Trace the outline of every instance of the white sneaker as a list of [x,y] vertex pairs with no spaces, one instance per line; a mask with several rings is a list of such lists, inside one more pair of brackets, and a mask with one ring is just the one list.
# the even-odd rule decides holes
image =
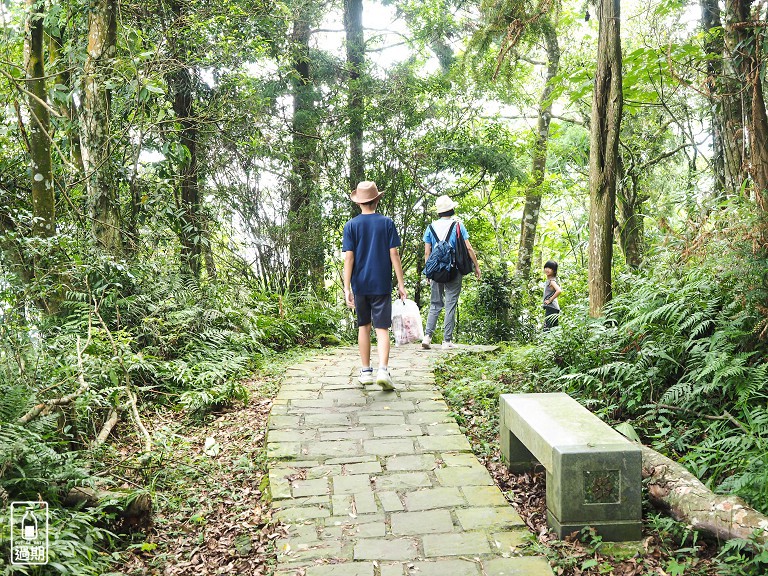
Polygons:
[[376,383],[385,391],[394,390],[395,388],[391,377],[387,370],[380,368],[377,373]]
[[450,341],[444,341],[442,344],[442,348],[445,349],[452,349],[456,348],[456,344]]
[[373,375],[373,368],[369,369],[361,369],[358,380],[362,385],[368,384],[372,384],[374,380]]
[[426,335],[422,341],[422,348],[425,349],[430,349],[431,347],[431,337],[430,335]]

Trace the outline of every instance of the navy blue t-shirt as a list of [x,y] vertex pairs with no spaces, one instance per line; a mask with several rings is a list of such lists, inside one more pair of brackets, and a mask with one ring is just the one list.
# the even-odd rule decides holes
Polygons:
[[343,232],[342,250],[354,252],[354,263],[352,272],[351,285],[353,293],[361,295],[379,295],[390,294],[392,290],[392,269],[389,252],[391,248],[396,248],[400,246],[401,242],[394,223],[390,218],[375,212],[374,214],[360,214],[346,223]]

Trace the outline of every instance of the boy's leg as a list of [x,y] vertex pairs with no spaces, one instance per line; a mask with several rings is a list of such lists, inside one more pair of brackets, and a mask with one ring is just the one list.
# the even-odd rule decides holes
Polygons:
[[372,320],[372,314],[370,297],[366,295],[356,295],[355,300],[355,304],[358,327],[358,345],[361,364],[362,368],[370,367],[370,356],[371,346],[370,339]]
[[445,284],[445,311],[444,338],[444,342],[452,342],[455,325],[455,320],[459,297],[462,286],[463,275],[457,274],[455,278]]
[[383,390],[394,390],[394,385],[388,371],[388,363],[390,350],[389,329],[391,325],[392,304],[389,294],[379,296],[371,297],[372,323],[376,331],[377,343],[377,348],[379,359],[378,373],[376,379],[377,384],[381,386]]
[[430,306],[425,331],[426,335],[430,336],[434,333],[439,315],[444,306],[444,301],[443,297],[444,291],[444,285],[433,281],[431,283],[431,293]]
[[390,347],[389,328],[376,328],[377,349],[380,367],[388,367],[388,363],[390,351]]
[[370,360],[371,352],[371,343],[370,339],[371,331],[371,322],[363,326],[359,326],[358,337],[358,345],[361,364],[363,368],[371,366]]

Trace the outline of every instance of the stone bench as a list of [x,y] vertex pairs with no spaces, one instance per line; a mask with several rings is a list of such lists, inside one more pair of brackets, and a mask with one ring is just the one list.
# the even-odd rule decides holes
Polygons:
[[537,461],[546,469],[546,496],[548,523],[560,538],[591,525],[603,539],[613,541],[640,540],[641,533],[641,449],[565,393],[533,393],[528,394],[504,394],[500,396],[500,428],[501,452],[512,472],[531,470]]

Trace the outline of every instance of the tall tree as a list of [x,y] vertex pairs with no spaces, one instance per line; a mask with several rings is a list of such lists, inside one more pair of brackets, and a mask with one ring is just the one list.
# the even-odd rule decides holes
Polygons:
[[[72,80],[71,67],[64,62],[65,54],[65,40],[66,36],[65,27],[62,23],[52,24],[48,31],[49,39],[49,61],[51,65],[56,66],[56,75],[54,81],[57,88],[54,92],[54,103],[59,114],[63,120],[68,149],[71,163],[79,170],[78,178],[81,178],[84,171],[80,139],[77,122],[77,105],[74,99],[68,96],[72,89]],[[61,91],[62,86],[65,91]]]
[[55,234],[55,200],[51,156],[50,121],[45,80],[44,61],[44,2],[40,0],[26,0],[27,14],[24,49],[24,58],[26,74],[26,86],[30,116],[30,123],[28,140],[29,144],[32,199],[32,208],[34,217],[33,232],[38,237],[49,237]]
[[594,318],[601,314],[604,306],[611,298],[611,271],[613,251],[613,234],[615,210],[619,136],[623,104],[620,29],[620,0],[599,0],[598,11],[599,26],[596,75],[594,85],[590,129],[590,188],[589,255],[588,272],[590,313]]
[[88,19],[88,36],[87,53],[82,76],[83,103],[81,116],[83,157],[90,215],[92,222],[92,232],[96,240],[108,251],[117,252],[122,251],[122,243],[118,188],[113,167],[111,128],[111,92],[108,82],[113,68],[116,49],[116,20],[117,0],[95,0],[91,3]]
[[364,124],[364,92],[361,83],[361,78],[365,61],[365,52],[364,31],[362,22],[363,8],[362,0],[344,0],[344,23],[346,34],[346,48],[349,90],[348,103],[349,138],[350,149],[349,188],[353,189],[359,182],[365,180],[365,166],[363,150]]
[[768,115],[764,96],[763,79],[764,68],[762,55],[764,44],[766,22],[760,19],[760,7],[756,13],[752,15],[752,0],[726,0],[727,21],[726,26],[726,37],[731,58],[744,88],[742,92],[742,109],[746,112],[748,128],[745,132],[748,143],[749,156],[748,169],[754,188],[754,199],[762,210],[768,210]]
[[293,25],[292,40],[294,48],[293,69],[292,169],[290,180],[288,223],[289,227],[289,253],[291,284],[294,290],[323,287],[324,278],[324,247],[320,213],[319,189],[316,184],[317,160],[317,127],[316,92],[312,75],[310,45],[312,16],[304,13],[296,17]]
[[726,116],[724,107],[728,104],[720,99],[725,95],[718,94],[718,84],[723,82],[723,66],[724,42],[721,28],[722,24],[719,4],[717,0],[700,0],[702,14],[701,23],[706,36],[704,47],[707,55],[706,85],[710,108],[710,132],[712,137],[714,182],[714,192],[718,197],[726,191],[726,160],[725,143],[727,137],[724,120]]
[[560,52],[556,31],[550,19],[545,17],[541,20],[542,33],[545,43],[548,63],[546,72],[545,85],[540,98],[536,137],[534,143],[530,184],[527,189],[525,205],[521,223],[521,233],[516,271],[516,275],[525,283],[529,279],[536,231],[542,199],[542,186],[544,182],[545,175],[550,122],[552,115],[552,95],[554,88],[554,80],[559,68]]
[[185,9],[185,3],[178,0],[171,0],[172,25],[171,29],[176,36],[171,43],[171,59],[174,63],[174,67],[166,76],[169,93],[175,115],[180,127],[178,133],[179,141],[186,153],[178,160],[178,184],[176,199],[180,214],[178,233],[181,245],[182,270],[197,278],[200,277],[202,237],[200,222],[200,193],[198,179],[198,139],[199,127],[194,108],[194,89],[195,79],[190,69],[187,43],[183,37],[187,25]]
[[[737,194],[747,176],[746,167],[746,141],[744,131],[744,93],[738,65],[729,55],[740,40],[731,26],[727,25],[723,32],[720,6],[716,0],[701,0],[702,8],[702,25],[707,34],[705,49],[707,53],[707,85],[713,110],[712,117],[716,188],[721,180],[725,194]],[[733,9],[726,12],[726,20],[730,23],[733,19]]]

